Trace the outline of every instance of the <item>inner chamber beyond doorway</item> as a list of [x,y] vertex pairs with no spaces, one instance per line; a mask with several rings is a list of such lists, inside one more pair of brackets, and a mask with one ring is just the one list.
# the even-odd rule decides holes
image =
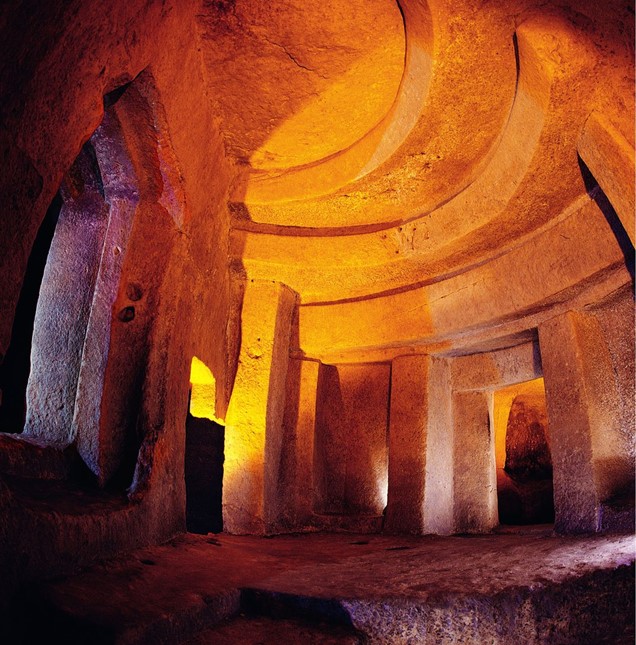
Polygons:
[[552,464],[544,382],[543,377],[510,386],[494,392],[494,416],[499,520],[501,524],[512,525],[544,524],[554,522]]

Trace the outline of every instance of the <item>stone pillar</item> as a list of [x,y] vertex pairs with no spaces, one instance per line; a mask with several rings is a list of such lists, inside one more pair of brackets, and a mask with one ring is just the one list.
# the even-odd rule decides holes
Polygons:
[[231,533],[265,533],[269,522],[275,514],[275,503],[279,469],[276,460],[281,450],[282,430],[292,317],[297,295],[282,284],[266,281],[249,281],[246,286],[241,317],[241,344],[237,371],[226,419],[224,480],[223,485],[223,522],[225,530]]
[[545,384],[552,457],[555,510],[555,530],[565,533],[597,532],[601,527],[601,503],[632,477],[630,462],[623,452],[619,426],[617,395],[610,356],[598,323],[592,316],[577,312],[569,312],[544,323],[538,328]]
[[73,439],[72,427],[80,368],[89,316],[91,309],[97,270],[100,260],[108,218],[108,209],[98,191],[87,187],[85,193],[68,198],[61,210],[51,245],[40,289],[34,323],[31,354],[31,368],[27,388],[27,412],[25,426],[25,435],[36,437],[52,444],[65,445]]
[[315,496],[314,510],[320,514],[344,514],[346,510],[345,504],[346,482],[346,462],[347,450],[346,433],[342,431],[342,426],[346,424],[346,413],[337,366],[320,364],[317,394],[314,482]]
[[449,359],[431,358],[428,382],[428,424],[426,446],[423,533],[450,534],[454,529],[453,502],[454,483],[453,479],[454,465],[454,437],[452,411],[451,367]]
[[291,358],[287,373],[286,400],[281,441],[278,446],[278,454],[273,455],[274,463],[278,465],[278,487],[273,491],[275,500],[273,504],[269,530],[276,531],[300,531],[310,526],[313,512],[314,496],[314,447],[318,377],[320,368],[320,362]]
[[396,357],[393,361],[391,371],[391,384],[389,437],[388,499],[385,522],[385,531],[391,533],[401,533],[420,534],[424,533],[424,499],[426,468],[427,431],[429,419],[428,404],[428,383],[431,358],[425,355]]
[[455,531],[460,532],[488,532],[498,524],[494,434],[491,430],[490,413],[490,401],[492,394],[482,391],[469,391],[453,393],[454,443],[454,512]]
[[454,529],[453,501],[454,485],[454,434],[452,410],[451,372],[449,360],[421,355],[398,357],[392,363],[389,445],[389,476],[388,501],[385,528],[387,532],[421,534],[429,533],[450,534]]
[[[136,201],[125,198],[111,200],[110,215],[87,324],[81,363],[78,376],[72,431],[80,455],[90,470],[97,476],[99,482],[102,486],[114,475],[121,464],[126,448],[127,437],[124,429],[113,423],[113,404],[106,395],[109,383],[124,389],[121,385],[122,369],[114,369],[111,359],[113,327],[124,321],[113,316],[113,308],[119,290],[128,240],[137,208]],[[128,412],[129,417],[137,414],[139,408],[131,408]],[[135,363],[135,356],[129,355],[129,366]]]
[[[118,119],[107,111],[101,124],[91,139],[98,162],[106,202],[110,208],[86,331],[78,378],[72,429],[78,452],[88,467],[96,476],[101,486],[107,483],[118,471],[124,462],[132,457],[128,452],[136,427],[136,416],[139,410],[139,387],[135,388],[134,399],[129,398],[128,375],[136,371],[143,372],[136,350],[118,341],[116,327],[123,324],[139,325],[139,318],[134,321],[134,308],[116,313],[114,308],[120,289],[125,263],[133,261],[128,255],[130,239],[139,210],[140,197],[135,171],[124,145]],[[119,354],[121,359],[113,361],[113,354]]]

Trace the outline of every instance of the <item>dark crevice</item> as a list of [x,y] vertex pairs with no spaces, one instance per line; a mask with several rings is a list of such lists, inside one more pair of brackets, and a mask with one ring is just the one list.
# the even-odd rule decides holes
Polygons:
[[116,104],[131,84],[133,82],[131,81],[126,83],[106,94],[103,98],[103,104],[105,109],[109,108]]
[[634,247],[627,232],[610,201],[581,157],[578,157],[578,161],[585,187],[589,195],[595,202],[605,217],[616,238],[625,258],[625,264],[633,282],[635,273],[634,266]]

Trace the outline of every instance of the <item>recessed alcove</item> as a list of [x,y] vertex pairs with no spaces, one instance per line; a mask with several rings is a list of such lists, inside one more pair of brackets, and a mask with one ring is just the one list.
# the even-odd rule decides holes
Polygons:
[[494,393],[494,422],[499,523],[509,525],[544,524],[554,522],[552,471],[547,411],[543,378],[510,386]]
[[314,468],[315,496],[314,509],[317,514],[352,516],[382,516],[387,500],[388,454],[388,405],[390,374],[390,365],[366,365],[322,366],[318,382],[315,436],[315,455]]
[[[138,200],[133,191],[128,192],[133,180],[114,106],[128,88],[124,87],[105,98],[106,113],[101,124],[86,143],[62,181],[60,190],[40,230],[41,234],[32,252],[32,265],[40,264],[38,284],[33,271],[25,280],[23,295],[31,298],[30,311],[23,307],[17,322],[21,325],[16,339],[21,342],[23,354],[29,354],[27,383],[6,402],[15,406],[21,395],[24,407],[23,419],[14,418],[14,425],[23,422],[25,442],[32,441],[70,454],[77,452],[87,467],[73,469],[84,480],[89,470],[103,485],[109,481],[119,489],[130,486],[139,443],[133,439],[135,432],[130,426],[120,436],[112,465],[106,465],[93,439],[86,436],[104,423],[101,407],[104,388],[108,388],[107,364],[115,354],[115,328],[133,320],[143,291],[121,285],[129,237]],[[129,305],[110,315],[121,289],[128,292]],[[133,374],[140,359],[128,350],[128,375]],[[130,414],[131,390],[122,389],[130,425],[135,416]],[[118,431],[111,427],[109,434],[114,438]],[[116,414],[111,413],[109,423],[115,423]],[[132,390],[139,389],[132,377]],[[110,401],[110,407],[116,409],[116,401]],[[45,231],[48,245],[41,240]],[[116,175],[128,171],[128,177]]]

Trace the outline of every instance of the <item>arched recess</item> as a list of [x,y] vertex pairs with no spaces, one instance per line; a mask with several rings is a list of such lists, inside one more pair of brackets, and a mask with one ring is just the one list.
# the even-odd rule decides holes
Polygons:
[[[185,213],[184,202],[176,179],[179,175],[164,132],[165,123],[151,73],[143,72],[134,81],[105,96],[103,121],[84,146],[59,188],[63,202],[51,241],[34,314],[30,372],[25,394],[26,416],[23,438],[27,442],[59,448],[78,455],[99,485],[130,486],[137,465],[139,452],[146,439],[154,446],[157,437],[147,431],[147,420],[154,417],[165,397],[148,397],[150,372],[156,381],[156,367],[166,363],[152,358],[166,338],[157,329],[160,308],[172,303],[170,297],[161,302],[162,289]],[[137,487],[144,479],[143,472],[135,477]]]

